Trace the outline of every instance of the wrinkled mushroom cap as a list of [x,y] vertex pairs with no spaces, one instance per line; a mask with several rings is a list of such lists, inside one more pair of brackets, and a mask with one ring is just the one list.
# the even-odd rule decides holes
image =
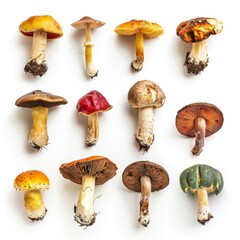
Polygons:
[[67,163],[62,164],[59,169],[63,177],[70,180],[75,183],[80,184],[82,184],[82,177],[86,175],[90,176],[95,177],[95,184],[97,185],[101,185],[103,184],[116,175],[117,167],[112,161],[107,158],[103,156],[91,156],[89,157]]
[[74,28],[81,29],[89,28],[93,29],[103,27],[101,26],[105,25],[105,22],[100,21],[87,16],[84,17],[77,21],[71,24]]
[[63,33],[63,31],[61,25],[51,16],[47,15],[43,15],[41,16],[32,16],[30,17],[26,20],[21,23],[19,27],[19,30],[23,35],[31,37],[33,36],[33,32],[40,31],[48,32],[47,33],[47,38],[50,39],[58,38],[62,37]]
[[200,18],[196,18],[185,21],[179,24],[176,30],[176,34],[184,41],[188,43],[200,42],[206,39],[212,35],[215,35],[221,32],[223,28],[223,23],[215,18],[199,17]]
[[179,132],[184,135],[191,137],[195,137],[195,120],[197,117],[201,117],[205,119],[206,125],[206,131],[205,136],[207,137],[213,134],[219,130],[222,126],[224,119],[223,115],[220,109],[215,106],[215,105],[207,103],[194,103],[187,105],[178,111],[176,118],[176,126]]
[[133,108],[137,108],[150,107],[160,108],[165,102],[165,95],[161,88],[156,84],[155,83],[148,80],[143,80],[135,83],[130,89],[128,93],[128,98],[129,106]]
[[148,176],[151,180],[151,191],[158,191],[163,189],[168,186],[169,182],[169,176],[166,170],[161,166],[155,163],[148,161],[138,161],[131,164],[126,167],[122,174],[122,180],[125,186],[129,189],[136,192],[141,192],[141,185],[140,180],[141,176]]

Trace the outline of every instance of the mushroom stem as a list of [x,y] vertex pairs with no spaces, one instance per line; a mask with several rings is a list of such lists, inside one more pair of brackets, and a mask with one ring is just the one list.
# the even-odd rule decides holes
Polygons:
[[139,71],[143,68],[144,56],[144,51],[143,34],[141,32],[137,32],[139,33],[136,33],[136,38],[135,42],[136,48],[136,59],[132,61],[131,66],[134,71]]
[[85,142],[87,146],[91,146],[95,145],[98,139],[99,135],[99,128],[98,117],[98,113],[93,113],[88,116],[88,126],[86,142]]
[[46,107],[37,106],[32,108],[32,124],[28,137],[28,141],[31,146],[37,150],[41,150],[42,148],[48,144],[48,139],[47,124],[48,112],[48,108]]
[[146,176],[141,176],[140,180],[141,184],[141,194],[140,207],[139,218],[138,220],[141,225],[145,227],[147,227],[150,221],[149,212],[149,200],[151,192],[151,181],[150,177]]
[[206,122],[204,118],[202,117],[197,117],[195,120],[195,127],[196,131],[195,136],[195,145],[192,150],[192,152],[193,154],[199,156],[202,151],[203,145],[204,147],[204,143],[206,128]]
[[75,220],[82,226],[88,226],[92,225],[95,221],[96,215],[94,211],[94,199],[95,181],[95,177],[93,177],[89,175],[85,175],[82,179],[82,184],[76,208],[75,216]]
[[205,225],[205,223],[209,221],[213,217],[210,212],[208,201],[208,194],[207,189],[202,188],[197,190],[198,199],[198,203],[197,218],[198,222],[204,225]]

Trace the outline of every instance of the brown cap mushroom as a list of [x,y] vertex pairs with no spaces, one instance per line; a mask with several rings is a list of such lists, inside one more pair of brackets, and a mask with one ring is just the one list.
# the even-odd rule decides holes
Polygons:
[[131,66],[134,71],[139,71],[143,68],[144,56],[144,43],[143,45],[144,40],[143,40],[145,35],[148,38],[152,38],[160,36],[163,32],[164,31],[162,27],[156,23],[149,22],[145,20],[137,20],[133,19],[133,20],[123,23],[119,25],[115,28],[115,32],[120,35],[125,35],[127,36],[136,34],[136,40],[135,45],[136,43],[136,50],[135,48],[136,54],[136,60],[132,60]]
[[49,108],[64,104],[67,104],[67,100],[64,98],[60,96],[54,95],[50,93],[41,91],[42,90],[36,90],[31,92],[24,95],[16,100],[15,105],[19,107],[32,108],[32,124],[28,137],[28,141],[31,146],[35,149],[40,150],[48,144],[48,138],[49,140],[47,129],[48,108]]
[[223,23],[215,18],[201,17],[190,19],[191,20],[181,22],[176,29],[176,33],[184,42],[188,43],[192,43],[192,47],[191,52],[187,53],[185,62],[184,64],[187,68],[189,74],[197,75],[202,71],[208,66],[208,62],[209,60],[207,50],[206,39],[210,37],[211,35],[215,35],[221,32],[223,28]]
[[156,108],[162,107],[165,102],[165,97],[164,93],[158,85],[151,81],[147,80],[142,80],[135,83],[130,89],[128,93],[128,102],[130,107],[138,109],[138,122],[135,136],[138,143],[139,143],[140,149],[144,149],[144,151],[148,151],[153,142],[154,138],[153,129],[153,113]]
[[30,170],[20,174],[15,178],[14,183],[14,187],[15,189],[20,191],[24,191],[24,204],[26,212],[27,212],[28,218],[34,221],[42,220],[45,216],[47,210],[44,203],[40,190],[48,190],[49,188],[50,183],[48,178],[43,172],[36,170]]
[[82,226],[88,226],[92,225],[95,221],[96,217],[96,213],[94,211],[94,193],[95,185],[101,185],[103,184],[116,175],[117,167],[112,161],[107,158],[103,156],[92,156],[67,163],[62,164],[59,169],[63,177],[75,183],[82,185],[81,188],[80,193],[77,204],[75,208],[75,215],[74,219]]
[[99,21],[87,16],[86,16],[81,19],[71,24],[71,26],[72,26],[77,29],[85,29],[86,39],[84,44],[85,48],[85,57],[86,71],[88,76],[92,78],[98,75],[98,71],[93,64],[92,57],[92,49],[93,43],[91,37],[91,30],[93,29],[102,27],[105,23],[101,21]]
[[56,39],[62,37],[63,31],[61,26],[52,16],[46,15],[40,16],[31,16],[26,20],[21,23],[19,27],[19,31],[24,35],[29,37],[33,37],[31,57],[30,58],[24,69],[25,72],[34,76],[41,76],[46,73],[47,69],[46,60],[46,56],[45,58],[46,51],[47,39]]
[[167,171],[161,166],[153,162],[147,161],[138,161],[131,164],[126,167],[122,174],[122,180],[124,185],[129,189],[136,192],[141,192],[140,207],[139,218],[138,220],[140,224],[146,227],[150,223],[149,210],[149,200],[151,192],[158,191],[163,189],[168,186],[169,182],[169,177]]
[[190,137],[195,137],[195,145],[192,150],[193,155],[200,155],[201,152],[204,145],[204,139],[218,131],[222,126],[224,119],[223,115],[220,109],[213,104],[200,102],[201,103],[194,103],[187,105],[178,111],[176,118],[176,127],[179,132],[184,135]]

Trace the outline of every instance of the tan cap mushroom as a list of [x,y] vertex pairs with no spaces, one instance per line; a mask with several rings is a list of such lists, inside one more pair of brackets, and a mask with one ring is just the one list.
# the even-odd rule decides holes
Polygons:
[[36,90],[22,96],[16,100],[15,105],[19,107],[32,108],[32,124],[28,137],[28,141],[31,146],[36,150],[40,150],[48,144],[48,138],[49,140],[47,129],[47,127],[48,109],[59,105],[67,104],[67,100],[64,98],[60,96],[54,95],[50,93],[41,91],[42,90]]
[[21,23],[19,27],[19,31],[24,35],[29,37],[33,37],[31,57],[30,58],[24,69],[25,72],[34,76],[41,76],[46,73],[47,69],[46,60],[46,53],[47,39],[56,39],[62,37],[63,31],[61,26],[52,16],[46,15],[40,16],[32,16],[27,19]]
[[153,162],[147,161],[136,161],[126,167],[122,174],[122,180],[124,185],[129,189],[136,192],[141,192],[140,206],[139,219],[138,218],[139,223],[145,227],[147,227],[150,221],[149,210],[149,201],[151,192],[158,191],[163,189],[168,186],[169,182],[169,177],[167,171],[160,165]]
[[49,188],[50,182],[48,178],[43,172],[36,170],[30,170],[20,174],[16,177],[14,181],[14,185],[15,189],[20,191],[24,191],[24,204],[25,208],[28,218],[34,221],[42,220],[45,216],[47,210],[44,203],[40,190],[48,190]]
[[149,22],[145,20],[137,20],[133,19],[133,20],[123,23],[119,25],[115,28],[115,32],[120,35],[125,35],[127,36],[136,34],[136,42],[135,40],[136,48],[135,47],[136,55],[136,60],[132,60],[131,66],[134,71],[139,71],[143,68],[144,56],[144,43],[143,45],[144,40],[144,36],[148,38],[152,38],[160,36],[163,32],[164,31],[162,27],[156,23]]
[[209,103],[200,102],[198,103],[194,103],[187,105],[178,111],[176,118],[176,127],[179,132],[184,135],[190,137],[195,137],[195,145],[192,150],[192,153],[199,156],[202,151],[204,144],[205,137],[208,137],[216,132],[222,127],[224,119],[223,115],[220,109],[214,105]]
[[154,140],[153,127],[153,114],[154,110],[163,106],[165,102],[165,97],[164,93],[160,87],[155,83],[151,81],[147,80],[142,80],[135,83],[130,89],[128,93],[128,102],[130,107],[138,109],[138,122],[135,136],[138,143],[139,143],[140,149],[144,149],[144,151],[148,151]]
[[59,169],[63,177],[75,183],[82,185],[81,188],[77,204],[75,207],[75,215],[74,219],[82,226],[90,226],[95,222],[96,218],[96,214],[94,210],[94,195],[95,185],[101,185],[103,184],[116,175],[117,167],[112,161],[107,158],[103,156],[92,156],[67,163],[62,164]]
[[105,23],[101,21],[99,21],[87,16],[86,16],[70,25],[77,29],[85,29],[86,39],[84,44],[85,48],[85,57],[86,71],[88,76],[92,78],[98,75],[98,71],[93,64],[92,57],[92,49],[93,43],[91,37],[91,30],[94,29],[102,27]]

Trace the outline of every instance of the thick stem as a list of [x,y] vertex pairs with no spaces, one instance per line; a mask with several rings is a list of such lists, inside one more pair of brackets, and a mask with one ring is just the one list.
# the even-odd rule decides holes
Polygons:
[[96,215],[94,211],[94,199],[95,181],[95,177],[94,177],[87,175],[82,178],[82,184],[76,208],[75,216],[75,220],[82,226],[88,226],[92,225],[95,221]]
[[144,43],[143,34],[141,32],[137,32],[139,33],[136,33],[135,48],[136,46],[136,59],[132,61],[131,66],[134,71],[139,71],[143,68],[144,56]]
[[87,146],[91,146],[95,145],[98,139],[99,135],[99,128],[98,117],[98,113],[93,113],[88,116],[88,126],[86,142],[85,142]]

